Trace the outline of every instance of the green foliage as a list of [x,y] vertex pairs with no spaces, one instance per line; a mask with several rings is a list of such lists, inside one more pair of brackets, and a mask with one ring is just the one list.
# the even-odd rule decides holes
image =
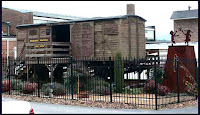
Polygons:
[[104,78],[100,78],[96,76],[95,77],[91,77],[90,83],[91,87],[99,86],[110,87],[110,84],[103,79]]
[[[24,82],[20,79],[13,78],[11,75],[10,81],[10,85],[13,87],[9,87],[13,90],[17,90],[21,92],[23,92],[24,86],[26,83],[27,82]],[[3,78],[2,81],[7,81],[5,82],[9,83],[8,80],[10,79],[6,78]],[[7,85],[7,87],[8,87],[8,86]]]
[[63,76],[64,80],[64,84],[69,92],[71,92],[72,86],[73,83],[73,87],[74,93],[77,93],[78,91],[78,77],[79,79],[79,91],[92,91],[94,87],[98,86],[102,86],[109,87],[109,83],[104,80],[103,78],[99,78],[98,76],[93,76],[93,77],[88,75],[88,74],[85,73],[87,72],[76,71],[78,70],[73,70],[73,77],[71,77],[71,66],[69,66],[69,69],[68,67],[67,72],[65,72]]
[[[65,88],[62,84],[58,83],[55,82],[54,84],[53,91],[53,95],[59,96],[60,95],[65,95],[66,93]],[[48,96],[50,92],[50,87],[51,83],[45,83],[47,84],[43,84],[41,89],[43,93],[43,94]]]
[[69,66],[67,70],[67,72],[65,72],[63,76],[64,80],[64,84],[68,90],[68,91],[72,92],[70,91],[73,83],[74,94],[75,93],[77,93],[77,88],[78,76],[79,78],[79,84],[81,85],[80,90],[82,91],[86,90],[86,85],[84,84],[88,81],[87,80],[86,78],[88,77],[87,74],[82,73],[79,71],[74,70],[72,71],[73,73],[73,78],[71,75],[71,66]]
[[100,78],[96,76],[95,77],[91,77],[90,82],[90,84],[88,84],[90,88],[90,91],[100,95],[109,95],[110,93],[110,84],[103,79],[104,78]]
[[116,89],[117,94],[118,93],[121,93],[124,86],[124,64],[122,59],[122,55],[121,52],[117,52],[116,55],[116,59],[114,63],[114,81]]
[[96,86],[98,87],[93,87],[95,88],[91,91],[94,93],[101,95],[109,95],[110,93],[110,91],[109,87],[101,86]]
[[143,93],[143,89],[144,91],[143,87],[139,88],[130,88],[130,86],[126,86],[128,87],[123,88],[123,93],[128,94],[139,94]]
[[[163,68],[156,68],[156,72],[157,82],[162,85],[164,72]],[[154,73],[155,69],[153,67],[150,71],[150,76],[151,80],[155,80]]]
[[13,90],[17,90],[19,86],[19,85],[22,81],[20,79],[16,79],[12,78],[11,80],[12,88]]
[[20,92],[23,92],[23,87],[25,83],[23,82],[19,82],[19,84],[17,84],[16,89],[17,90]]

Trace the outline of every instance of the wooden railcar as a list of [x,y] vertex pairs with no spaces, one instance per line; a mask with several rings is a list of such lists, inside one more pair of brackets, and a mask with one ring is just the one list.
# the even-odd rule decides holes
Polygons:
[[[102,58],[115,57],[116,52],[121,52],[123,57],[127,57],[129,59],[134,58],[136,59],[145,58],[146,54],[145,47],[145,22],[146,20],[141,17],[134,15],[125,15],[123,16],[119,16],[103,18],[91,18],[87,19],[71,20],[63,22],[52,23],[36,24],[29,24],[21,25],[17,26],[17,45],[18,57],[21,59],[34,59],[40,57],[50,58],[52,63],[44,63],[47,65],[52,64],[49,71],[53,72],[54,70],[52,68],[56,69],[56,63],[53,59],[57,58],[65,60],[67,62],[60,61],[60,64],[68,63],[71,55],[74,58]],[[36,64],[36,61],[29,62],[29,64]]]
[[53,23],[37,24],[31,24],[21,25],[17,26],[18,33],[17,36],[17,42],[18,56],[26,58],[27,57],[31,58],[40,57],[53,57],[51,58],[72,56],[75,58],[86,58],[90,57],[94,58],[105,57],[115,57],[116,52],[121,52],[123,57],[134,58],[140,58],[145,57],[145,19],[135,15],[123,15],[125,16],[120,16],[104,18],[97,18],[74,20],[62,22]]

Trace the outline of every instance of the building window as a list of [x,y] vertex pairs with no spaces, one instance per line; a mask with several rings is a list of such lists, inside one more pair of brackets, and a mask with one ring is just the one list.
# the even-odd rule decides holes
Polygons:
[[46,35],[50,35],[50,29],[46,29]]
[[29,35],[37,35],[37,30],[30,30],[29,33]]

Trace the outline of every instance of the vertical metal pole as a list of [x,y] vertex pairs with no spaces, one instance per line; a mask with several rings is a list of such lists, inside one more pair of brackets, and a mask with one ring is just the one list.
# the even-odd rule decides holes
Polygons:
[[10,23],[8,26],[8,36],[10,36]]
[[28,70],[29,67],[27,62],[27,81],[29,81]]
[[[197,72],[197,61],[195,59],[195,79],[196,83],[198,83]],[[196,100],[198,97],[199,96],[196,96]]]
[[178,103],[180,103],[180,97],[179,84],[179,60],[177,55],[176,60],[177,67],[176,65],[177,77],[177,97],[178,95],[177,99],[178,97]]
[[[39,80],[40,82],[39,78],[39,75],[37,73],[38,86],[38,97],[40,97],[40,91],[39,88],[40,90],[40,85]],[[39,68],[39,57],[37,57],[37,64]],[[37,69],[39,70],[38,67]],[[39,71],[38,73],[40,73]]]
[[53,85],[53,78],[54,76],[53,73],[54,75],[53,70],[54,72],[53,67],[54,67],[52,63],[54,63],[52,61],[54,60],[51,60],[51,68],[50,66],[51,72],[51,85]]
[[51,73],[51,79],[50,90],[49,97],[52,98],[53,96],[53,70],[54,72],[53,68],[52,59],[51,61],[50,69]]
[[[7,61],[9,57],[9,40],[7,40]],[[8,63],[7,62],[7,64],[8,64]]]
[[112,69],[111,61],[111,57],[109,57],[109,69],[110,83],[110,101],[112,104],[112,76],[111,67]]
[[9,89],[9,96],[10,94],[10,89],[11,91],[10,86],[10,56],[8,56],[8,73],[9,83],[9,87],[8,85]]
[[159,50],[158,53],[158,67],[160,67],[160,61]]
[[73,59],[71,55],[71,81],[72,79],[71,84],[71,88],[72,100],[73,98],[73,89],[74,91],[73,86],[74,82],[73,73]]
[[156,68],[156,56],[154,56],[154,72],[155,86],[155,101],[156,111],[157,109],[157,87],[158,89],[157,85],[157,81]]
[[197,61],[195,59],[195,81],[198,82],[197,73]]

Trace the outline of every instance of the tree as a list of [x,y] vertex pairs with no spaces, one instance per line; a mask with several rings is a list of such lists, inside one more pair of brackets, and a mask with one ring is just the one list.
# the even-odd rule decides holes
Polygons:
[[116,54],[116,58],[114,64],[114,81],[116,89],[117,94],[118,93],[121,93],[122,91],[123,86],[124,88],[124,64],[122,59],[122,55],[121,52],[117,52]]

